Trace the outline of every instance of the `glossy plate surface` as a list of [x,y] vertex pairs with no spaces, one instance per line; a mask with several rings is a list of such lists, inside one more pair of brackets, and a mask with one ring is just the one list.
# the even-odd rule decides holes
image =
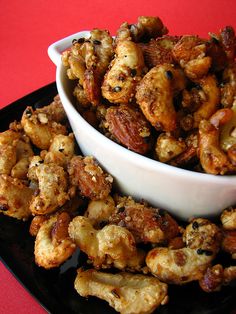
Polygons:
[[[49,313],[78,314],[112,314],[116,313],[107,303],[92,297],[86,299],[79,296],[74,289],[74,280],[78,266],[82,266],[85,261],[85,256],[78,251],[63,265],[59,268],[54,270],[45,270],[35,266],[33,253],[34,247],[34,240],[29,233],[29,222],[24,223],[0,214],[0,256],[2,261],[23,285],[38,301]],[[181,287],[169,286],[169,301],[168,305],[160,307],[155,313],[166,314],[220,314],[236,313],[236,284],[227,287],[223,287],[222,291],[209,294],[205,293],[200,290],[197,283],[193,283]],[[54,82],[32,93],[2,109],[0,112],[0,131],[6,130],[11,122],[15,120],[19,120],[26,106],[40,107],[49,104],[57,93],[56,86]],[[227,256],[224,256],[221,261],[228,263]]]

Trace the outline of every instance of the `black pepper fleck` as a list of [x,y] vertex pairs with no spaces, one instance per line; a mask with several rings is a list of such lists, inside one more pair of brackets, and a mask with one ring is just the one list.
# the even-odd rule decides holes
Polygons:
[[199,255],[201,255],[206,254],[204,255],[209,256],[213,255],[213,252],[209,250],[199,248],[198,250],[197,248],[197,254]]
[[137,73],[137,70],[135,69],[131,69],[131,73],[130,71],[131,77],[135,77]]
[[27,117],[31,117],[32,115],[32,110],[30,109],[26,109],[25,113]]
[[194,230],[198,229],[199,225],[197,221],[195,221],[192,223],[192,227]]
[[100,45],[101,43],[101,41],[97,40],[93,40],[93,43],[96,45]]
[[7,204],[0,204],[0,210],[3,211],[7,211],[9,208]]
[[121,207],[118,209],[118,213],[121,213],[125,211],[125,207]]
[[172,78],[173,80],[173,73],[169,70],[167,70],[165,74],[166,74],[167,79],[171,80]]
[[84,43],[85,42],[85,38],[83,37],[81,38],[80,38],[76,41],[79,43]]

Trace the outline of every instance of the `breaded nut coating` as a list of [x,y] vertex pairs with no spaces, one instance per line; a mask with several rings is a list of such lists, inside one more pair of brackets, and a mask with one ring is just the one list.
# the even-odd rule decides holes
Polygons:
[[203,275],[215,257],[219,250],[221,239],[221,234],[220,230],[217,226],[206,219],[199,218],[193,220],[186,228],[184,236],[184,240],[187,246],[179,249],[173,249],[162,247],[155,248],[148,252],[146,259],[146,263],[153,275],[154,275],[162,281],[172,284],[183,284],[195,280],[201,279]]
[[110,223],[119,225],[128,229],[132,233],[135,238],[136,242],[142,242],[161,243],[169,240],[177,236],[179,232],[179,228],[177,222],[166,212],[162,210],[140,203],[136,202],[130,197],[121,197],[118,201],[116,208],[116,212],[110,217],[109,221]]
[[142,51],[140,47],[135,43],[130,40],[122,40],[118,42],[115,50],[116,56],[111,62],[109,70],[106,72],[102,86],[102,95],[110,102],[115,104],[120,103],[127,103],[131,102],[134,97],[136,85],[140,81],[144,67],[144,61]]
[[108,302],[110,306],[114,308],[118,312],[122,314],[148,314],[153,312],[157,307],[166,303],[168,299],[167,292],[167,285],[161,282],[156,278],[138,274],[122,273],[114,274],[99,272],[93,269],[86,270],[78,269],[75,281],[75,289],[82,297],[95,296]]
[[225,209],[222,213],[220,218],[224,229],[229,230],[236,230],[236,208],[228,208],[230,209]]
[[65,203],[69,198],[67,192],[68,188],[67,175],[63,168],[55,164],[39,164],[35,171],[36,176],[38,181],[38,196],[36,192],[30,204],[30,209],[33,215],[42,215],[46,214],[51,213],[57,209]]
[[69,225],[69,235],[83,252],[86,253],[96,268],[109,268],[113,266],[119,269],[123,269],[128,268],[132,270],[140,270],[143,265],[145,255],[143,251],[136,249],[135,242],[133,235],[126,229],[115,225],[108,225],[99,230],[94,229],[89,219],[83,216],[76,216]]
[[177,61],[184,70],[187,77],[191,79],[199,79],[206,75],[211,65],[211,58],[208,56],[206,56],[206,41],[197,36],[187,35],[181,38],[174,47],[172,52],[175,60]]
[[233,170],[233,166],[230,161],[227,155],[220,146],[220,142],[219,137],[220,133],[219,126],[220,126],[226,123],[231,119],[232,115],[232,110],[228,108],[223,109],[219,109],[210,119],[210,121],[206,120],[201,120],[199,127],[199,135],[198,140],[199,138],[198,151],[200,162],[202,167],[206,173],[215,174],[220,174],[222,175]]
[[145,42],[149,41],[149,39],[159,37],[167,33],[168,31],[159,17],[147,16],[139,16],[136,24],[131,24],[131,25],[126,22],[122,23],[117,32],[116,40],[121,40],[125,38],[130,38],[135,42],[140,42],[144,41]]
[[214,256],[218,253],[220,246],[222,235],[220,228],[215,224],[211,222],[207,219],[200,218],[196,218],[191,221],[191,222],[186,228],[184,235],[184,239],[186,243],[186,246],[192,249],[195,249],[202,250],[203,253],[206,253]]
[[27,107],[23,114],[21,121],[23,127],[26,134],[27,134],[34,145],[41,149],[48,149],[54,136],[58,134],[66,134],[66,127],[52,118],[57,118],[57,114],[51,113],[50,110],[43,110],[38,109],[34,111],[31,107]]
[[72,133],[67,136],[68,135],[59,134],[54,137],[49,148],[48,152],[45,152],[44,161],[46,163],[54,163],[65,168],[66,168],[67,164],[74,154],[75,146],[74,137]]
[[28,187],[24,184],[23,184],[21,180],[5,175],[0,175],[0,212],[8,216],[22,220],[27,220],[31,216],[31,212],[29,208],[33,193],[33,190]]
[[174,94],[185,88],[186,82],[181,70],[175,68],[169,64],[165,64],[153,68],[145,75],[137,87],[136,98],[137,102],[146,118],[158,131],[174,131],[177,126],[177,115],[174,107],[173,100]]
[[18,141],[20,137],[20,133],[10,130],[8,130],[1,133],[0,134],[0,174],[3,174],[10,175],[12,167],[16,164],[17,158],[16,149],[17,141]]
[[173,64],[174,62],[173,54],[172,53],[172,49],[179,39],[179,37],[175,36],[171,36],[165,35],[163,36],[155,39],[151,39],[148,43],[144,43],[140,44],[141,48],[143,52],[145,63],[149,69],[158,65],[166,63]]
[[103,225],[108,223],[109,218],[115,211],[115,203],[112,197],[109,195],[108,197],[102,200],[94,200],[89,202],[87,209],[84,215],[89,218],[89,219],[94,227],[97,228],[101,227]]
[[88,156],[84,157],[80,156],[74,156],[70,161],[68,167],[68,172],[70,177],[70,181],[72,185],[77,187],[82,195],[89,198],[93,200],[105,199],[110,193],[112,186],[113,179],[111,175],[105,173],[92,156]]
[[68,225],[70,220],[69,215],[64,212],[58,215],[51,216],[49,219],[42,223],[36,237],[34,251],[35,257],[35,261],[37,265],[46,268],[44,269],[49,269],[57,267],[67,260],[74,252],[76,248],[76,246],[70,238],[68,234]]
[[146,259],[146,263],[152,274],[156,276],[160,280],[167,283],[172,284],[176,284],[180,285],[188,282],[200,279],[213,259],[214,257],[203,254],[199,255],[196,250],[194,250],[185,247],[180,249],[173,250],[163,247],[157,247],[148,252]]
[[122,104],[118,106],[112,106],[107,109],[106,117],[106,121],[108,126],[109,131],[113,136],[116,140],[119,143],[131,150],[141,154],[146,154],[151,148],[152,141],[151,134],[151,126],[147,121],[142,113],[134,107]]

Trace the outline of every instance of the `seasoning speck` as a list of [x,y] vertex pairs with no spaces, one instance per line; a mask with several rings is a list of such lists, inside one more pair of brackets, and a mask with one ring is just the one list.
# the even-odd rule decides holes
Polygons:
[[167,69],[166,74],[167,79],[171,80],[172,78],[173,80],[173,74],[169,69],[168,71]]
[[113,91],[116,92],[120,92],[122,88],[119,86],[117,86],[113,88]]

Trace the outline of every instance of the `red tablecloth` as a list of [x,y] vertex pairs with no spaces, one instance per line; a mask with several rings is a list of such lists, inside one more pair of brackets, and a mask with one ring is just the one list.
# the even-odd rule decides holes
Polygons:
[[[1,0],[0,7],[0,108],[5,106],[23,96],[55,80],[55,67],[50,60],[47,54],[47,49],[50,44],[66,36],[81,30],[86,30],[96,27],[110,30],[113,35],[122,21],[134,23],[139,15],[159,15],[168,28],[171,34],[192,34],[196,33],[202,36],[207,36],[208,32],[217,32],[221,28],[227,25],[231,25],[236,28],[236,20],[235,16],[236,0],[197,0],[173,0],[169,1],[163,0],[155,0],[143,1],[131,0],[127,1],[123,0],[116,1],[106,0],[88,0],[84,1],[74,0],[63,1],[59,0],[42,0],[38,1],[26,0]],[[30,295],[14,278],[2,264],[0,264],[0,313],[19,314],[33,313],[37,314],[45,312]]]

